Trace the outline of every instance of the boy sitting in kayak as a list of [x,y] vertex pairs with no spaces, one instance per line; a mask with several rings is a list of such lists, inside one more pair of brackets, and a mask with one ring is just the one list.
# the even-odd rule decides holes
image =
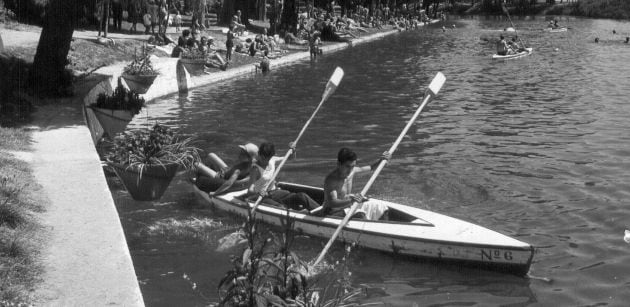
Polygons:
[[517,38],[515,35],[508,44],[513,53],[519,53],[525,51],[526,51],[526,49],[522,47],[521,48],[517,42]]
[[511,49],[506,42],[504,36],[502,35],[500,35],[500,39],[497,43],[496,46],[497,50],[497,54],[500,55],[504,56],[505,55],[512,54]]
[[[326,176],[324,184],[324,193],[323,214],[344,217],[350,210],[352,203],[362,203],[368,200],[362,194],[351,194],[353,178],[355,174],[364,173],[374,170],[383,159],[389,160],[392,155],[388,152],[384,152],[378,161],[370,165],[361,167],[357,166],[357,154],[348,148],[341,148],[337,157],[338,162],[336,168]],[[365,203],[354,213],[353,218],[378,220],[386,211],[387,207],[383,205]]]
[[[263,197],[262,202],[269,205],[280,207],[284,207],[305,213],[309,213],[310,211],[320,207],[319,203],[303,192],[295,193],[281,189],[276,186],[275,180],[271,181],[276,169],[276,164],[282,161],[283,157],[275,155],[275,147],[272,143],[264,142],[259,146],[258,159],[253,165],[250,178],[248,192],[240,197],[252,202],[256,201],[258,197]],[[295,146],[293,142],[288,145],[295,152]]]

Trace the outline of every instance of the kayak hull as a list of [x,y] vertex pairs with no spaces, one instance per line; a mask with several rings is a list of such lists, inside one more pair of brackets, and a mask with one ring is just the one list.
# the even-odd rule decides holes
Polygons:
[[[437,213],[410,206],[374,199],[367,201],[388,206],[388,220],[363,220],[351,219],[336,240],[343,242],[354,242],[359,246],[394,254],[433,261],[458,263],[473,267],[511,273],[521,276],[527,274],[535,251],[531,245],[477,225]],[[343,218],[328,216],[315,216],[288,209],[289,217],[292,221],[294,230],[301,233],[326,239],[331,237],[341,222]],[[209,204],[217,209],[245,217],[254,204],[236,198],[245,191],[234,192],[212,198],[194,186],[195,192]],[[258,207],[255,216],[256,220],[275,226],[282,226],[287,216],[287,209],[261,203]],[[281,188],[294,192],[305,192],[320,203],[324,192],[318,188],[289,183],[281,183]]]
[[529,55],[533,53],[533,48],[525,48],[525,50],[521,52],[514,54],[503,55],[493,54],[492,57],[493,60],[503,60],[514,59],[524,57]]

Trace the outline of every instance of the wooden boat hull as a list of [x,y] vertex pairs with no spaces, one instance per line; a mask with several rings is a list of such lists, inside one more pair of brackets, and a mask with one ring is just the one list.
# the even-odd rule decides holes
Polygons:
[[[524,276],[528,271],[533,257],[534,249],[528,244],[480,226],[433,212],[413,207],[370,198],[369,202],[385,204],[389,209],[389,220],[350,220],[337,239],[344,242],[355,242],[360,246],[396,254],[440,261],[463,263],[469,266],[501,271]],[[305,234],[329,239],[343,219],[329,216],[323,217],[309,215],[289,209],[289,217],[293,220],[295,231]],[[234,198],[245,191],[234,192],[212,198],[195,186],[194,190],[207,202],[217,209],[245,217],[253,204]],[[257,208],[256,219],[265,223],[278,226],[282,226],[287,213],[286,209],[267,205],[263,203]],[[305,192],[320,202],[324,191],[318,188],[294,184],[283,183],[281,188],[296,192]]]
[[525,48],[525,51],[520,52],[516,54],[504,55],[493,54],[492,59],[497,60],[501,60],[514,59],[522,57],[527,56],[533,53],[533,48]]

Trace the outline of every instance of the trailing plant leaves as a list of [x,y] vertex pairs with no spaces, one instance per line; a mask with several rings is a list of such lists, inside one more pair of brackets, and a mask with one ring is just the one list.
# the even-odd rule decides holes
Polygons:
[[242,264],[243,263],[245,265],[250,262],[250,258],[252,253],[252,250],[248,248],[244,251],[243,256]]
[[139,94],[133,91],[129,90],[122,86],[121,82],[119,81],[118,85],[112,94],[108,95],[104,93],[99,94],[95,103],[92,103],[90,106],[98,108],[113,110],[128,110],[134,115],[138,114],[143,107],[145,102],[144,98],[140,97]]
[[150,59],[150,57],[146,51],[145,52],[143,46],[143,53],[141,59],[138,59],[138,57],[134,56],[134,60],[124,68],[124,73],[131,75],[156,75],[160,73],[156,70],[155,70]]
[[128,132],[124,132],[115,137],[112,143],[112,151],[105,155],[107,161],[137,168],[142,172],[144,165],[162,165],[174,163],[179,165],[186,169],[191,169],[196,161],[200,161],[199,152],[200,150],[192,145],[192,138],[181,139],[176,136],[172,130],[165,126],[155,124],[152,129],[141,129]]
[[264,294],[265,299],[273,306],[282,306],[280,307],[288,306],[285,301],[281,298],[275,295],[270,294],[266,294],[265,296]]

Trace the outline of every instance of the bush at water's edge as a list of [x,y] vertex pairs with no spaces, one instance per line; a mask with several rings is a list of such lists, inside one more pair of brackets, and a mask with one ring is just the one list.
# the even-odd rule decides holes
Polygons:
[[[542,4],[533,5],[526,8],[508,7],[510,14],[517,15],[569,15],[596,18],[630,19],[630,1],[626,0],[582,0],[577,3],[567,3],[550,5]],[[481,1],[475,5],[457,4],[451,8],[451,13],[458,14],[497,14],[501,13],[499,9],[493,9],[489,11],[481,5]]]
[[630,1],[626,0],[583,0],[574,5],[574,10],[572,14],[582,16],[596,18],[628,19],[630,18]]

